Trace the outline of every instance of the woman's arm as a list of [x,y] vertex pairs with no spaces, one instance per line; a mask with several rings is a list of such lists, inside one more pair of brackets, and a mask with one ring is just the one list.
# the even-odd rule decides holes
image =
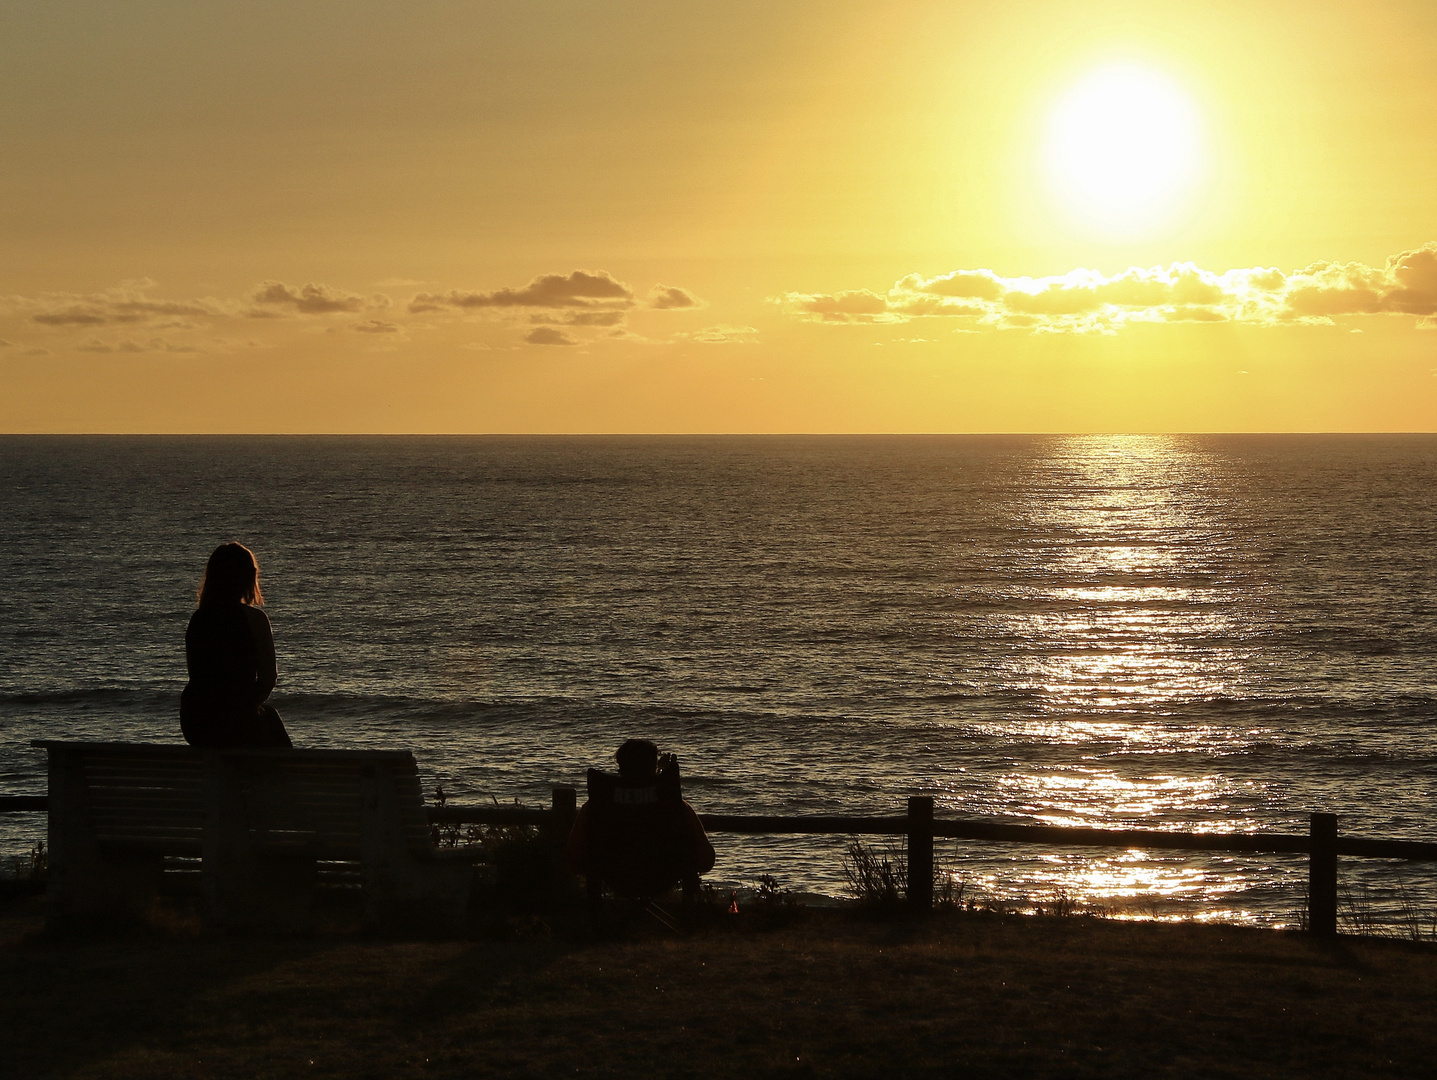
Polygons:
[[196,616],[192,615],[187,626],[185,638],[185,651],[187,675],[192,682],[196,674],[195,648],[193,639],[195,634],[194,625]]
[[245,609],[255,647],[257,704],[264,702],[274,689],[277,679],[277,665],[271,625],[263,610],[247,604]]

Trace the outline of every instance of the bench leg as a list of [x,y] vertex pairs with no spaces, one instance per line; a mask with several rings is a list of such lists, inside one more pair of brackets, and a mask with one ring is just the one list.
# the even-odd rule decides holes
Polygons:
[[243,778],[233,763],[215,759],[207,773],[203,868],[204,915],[206,926],[214,930],[301,934],[314,931],[317,859],[312,848],[293,843],[271,848],[256,842],[246,810]]
[[56,748],[50,751],[49,778],[47,924],[51,929],[63,930],[146,920],[159,895],[164,859],[159,855],[120,853],[101,847],[91,814],[81,755]]
[[384,930],[425,932],[454,930],[461,926],[468,906],[474,869],[467,861],[424,858],[413,851],[402,829],[398,795],[391,771],[376,765],[365,765],[361,786],[362,828],[362,868],[366,921],[373,927]]

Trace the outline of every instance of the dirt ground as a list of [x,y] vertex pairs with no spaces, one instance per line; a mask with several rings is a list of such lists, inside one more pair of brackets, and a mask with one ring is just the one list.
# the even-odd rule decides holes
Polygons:
[[735,1077],[775,1076],[1142,1077],[1357,1077],[1437,1075],[1437,954],[1432,946],[1348,939],[1324,945],[1294,933],[1212,926],[1137,924],[1091,919],[947,912],[920,923],[866,919],[850,912],[803,913],[780,927],[739,916],[683,938],[642,926],[604,941],[552,930],[541,920],[512,924],[499,938],[441,942],[372,940],[351,934],[290,941],[207,938],[185,930],[93,938],[50,939],[31,905],[0,913],[0,1078],[168,1078],[572,1076]]

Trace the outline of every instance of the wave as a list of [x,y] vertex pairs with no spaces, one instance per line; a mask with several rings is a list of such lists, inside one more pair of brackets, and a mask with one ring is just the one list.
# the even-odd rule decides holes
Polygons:
[[50,691],[36,691],[0,692],[0,706],[72,706],[82,708],[113,705],[119,703],[142,703],[148,706],[161,706],[177,710],[183,684],[176,683],[172,686],[158,687],[96,687],[63,689]]

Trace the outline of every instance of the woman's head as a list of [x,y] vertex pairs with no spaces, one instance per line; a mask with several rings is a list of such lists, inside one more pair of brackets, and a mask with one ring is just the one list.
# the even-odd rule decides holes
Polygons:
[[236,542],[219,545],[210,556],[198,590],[198,602],[201,607],[219,604],[244,604],[263,605],[263,598],[260,587],[257,562],[252,552],[245,546]]

